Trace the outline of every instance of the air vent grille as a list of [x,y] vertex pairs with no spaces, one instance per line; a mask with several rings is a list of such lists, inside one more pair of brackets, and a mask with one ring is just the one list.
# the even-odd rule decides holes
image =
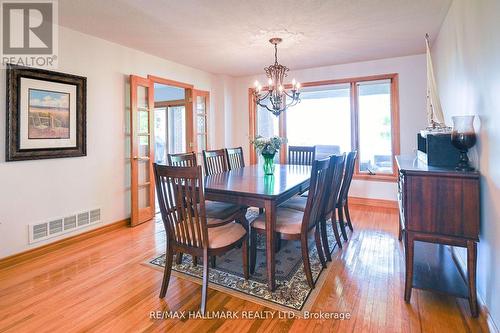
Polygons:
[[32,236],[34,240],[38,240],[44,238],[48,236],[48,225],[47,223],[43,223],[41,224],[33,225],[32,230]]
[[64,230],[68,230],[73,229],[77,227],[77,220],[76,215],[72,215],[74,216],[65,217],[64,220]]
[[47,222],[29,225],[29,243],[32,243],[58,236],[84,227],[93,224],[99,223],[101,220],[101,212],[100,208],[82,212],[62,218],[53,219]]
[[90,223],[96,223],[96,222],[100,221],[100,209],[90,210]]
[[78,214],[78,226],[81,226],[86,225],[90,223],[89,218],[89,212],[86,212]]
[[60,233],[63,231],[63,220],[61,219],[56,219],[58,220],[50,221],[49,224],[49,234],[51,235],[55,234]]

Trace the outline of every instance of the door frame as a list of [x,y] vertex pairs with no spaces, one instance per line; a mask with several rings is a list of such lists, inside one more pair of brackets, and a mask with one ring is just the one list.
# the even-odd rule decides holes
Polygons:
[[[172,86],[185,89],[185,99],[186,121],[186,150],[189,151],[194,150],[195,146],[194,130],[193,103],[193,95],[194,85],[178,81],[168,79],[152,75],[148,75],[147,78],[151,81],[153,89],[153,95],[154,93],[154,83]],[[154,136],[153,139],[153,145],[154,143]]]

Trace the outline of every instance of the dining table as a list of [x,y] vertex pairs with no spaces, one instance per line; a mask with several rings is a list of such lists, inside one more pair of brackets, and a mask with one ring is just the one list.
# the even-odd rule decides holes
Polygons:
[[308,190],[310,181],[311,166],[305,165],[275,164],[274,174],[265,175],[262,165],[250,165],[240,168],[216,174],[205,176],[205,198],[208,200],[238,204],[247,206],[263,208],[265,213],[266,235],[266,267],[269,291],[276,290],[275,272],[275,230],[277,211],[279,205],[296,195]]

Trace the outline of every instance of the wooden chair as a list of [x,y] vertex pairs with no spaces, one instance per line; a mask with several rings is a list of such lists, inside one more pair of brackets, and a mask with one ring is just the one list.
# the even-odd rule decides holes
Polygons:
[[288,151],[288,164],[305,165],[311,165],[315,159],[315,146],[289,146]]
[[[300,240],[305,274],[310,287],[315,288],[310,265],[308,238],[309,234],[314,228],[316,248],[323,268],[327,267],[322,248],[319,224],[322,208],[325,198],[326,188],[325,183],[328,173],[330,160],[326,159],[318,161],[314,161],[312,167],[310,186],[310,193],[307,199],[306,207],[304,212],[298,211],[293,209],[278,207],[276,213],[276,232],[279,233],[281,238],[291,240]],[[261,215],[252,223],[251,230],[250,272],[254,272],[256,260],[256,233],[265,234],[266,230],[265,216]]]
[[176,167],[154,164],[156,187],[160,209],[167,237],[166,248],[166,262],[160,294],[160,298],[165,297],[168,288],[174,253],[181,252],[203,257],[203,275],[201,307],[201,313],[204,314],[206,310],[209,266],[209,256],[221,255],[241,244],[242,249],[244,278],[248,279],[249,274],[248,263],[248,233],[244,226],[246,222],[244,215],[239,216],[239,223],[232,222],[221,226],[217,223],[212,224],[217,226],[211,227],[209,220],[206,216],[202,172],[200,166],[190,167]]
[[336,207],[341,187],[345,161],[345,154],[339,156],[332,156],[330,160],[330,173],[328,179],[329,182],[327,198],[325,204],[320,226],[321,228],[324,252],[326,252],[326,259],[331,262],[331,258],[326,229],[326,220],[330,217],[331,219],[332,227],[337,245],[342,249],[342,245],[337,225]]
[[227,148],[225,149],[226,153],[226,158],[228,162],[230,171],[235,169],[245,167],[243,152],[243,151],[242,147],[239,147],[235,148]]
[[196,152],[190,152],[190,153],[168,154],[167,153],[167,157],[168,165],[171,166],[188,167],[192,167],[197,166]]
[[353,228],[350,216],[348,204],[348,194],[353,175],[354,173],[355,163],[357,155],[357,151],[349,152],[346,159],[345,168],[342,185],[336,207],[338,212],[339,221],[341,228],[343,238],[347,241],[347,234],[345,229],[344,212],[347,220],[347,224],[350,230],[353,231]]
[[218,150],[213,150],[209,151],[207,150],[203,150],[203,156],[205,172],[206,176],[221,173],[229,170],[229,165],[225,149],[220,149]]
[[[247,207],[228,203],[211,201],[205,200],[205,206],[206,212],[209,219],[209,224],[212,224],[216,222],[220,225],[226,224],[234,221],[236,217],[242,214],[246,214]],[[167,154],[167,161],[170,166],[187,167],[193,167],[197,166],[196,153],[193,152],[189,153]],[[179,264],[182,262],[182,251],[176,255],[176,263]],[[216,257],[211,258],[212,267],[215,268],[216,264]],[[193,264],[197,266],[197,257],[193,257]]]
[[[323,246],[323,247],[327,261],[331,261],[331,257],[326,229],[326,222],[329,216],[331,218],[333,231],[334,233],[337,245],[342,248],[340,237],[337,226],[336,210],[336,206],[342,182],[345,159],[345,154],[340,156],[331,156],[330,158],[329,173],[327,177],[326,182],[328,185],[325,196],[326,196],[322,214],[321,215],[320,224]],[[284,203],[279,207],[281,207],[304,211],[307,203],[307,197],[295,196]]]

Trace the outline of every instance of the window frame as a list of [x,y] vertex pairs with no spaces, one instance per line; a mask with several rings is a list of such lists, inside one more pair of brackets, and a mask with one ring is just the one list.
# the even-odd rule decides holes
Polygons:
[[[395,156],[400,155],[400,131],[399,108],[399,75],[396,73],[384,74],[349,78],[308,82],[300,84],[303,87],[317,87],[326,85],[343,84],[350,84],[351,112],[351,149],[358,151],[358,157],[360,152],[359,141],[359,116],[358,93],[357,83],[361,82],[383,80],[391,80],[391,143],[393,168],[392,173],[377,174],[373,175],[366,172],[359,172],[359,159],[356,159],[355,171],[353,178],[360,180],[365,180],[395,182],[397,178],[397,170]],[[255,138],[257,129],[257,106],[253,92],[253,88],[248,88],[249,114],[249,132],[251,138]],[[286,138],[286,111],[279,115],[279,135]],[[280,163],[286,163],[286,153],[289,145],[284,144],[280,152]],[[254,149],[250,149],[250,164],[256,164],[258,160]],[[292,87],[290,85],[285,85],[286,90]],[[269,87],[263,87],[264,92]]]

